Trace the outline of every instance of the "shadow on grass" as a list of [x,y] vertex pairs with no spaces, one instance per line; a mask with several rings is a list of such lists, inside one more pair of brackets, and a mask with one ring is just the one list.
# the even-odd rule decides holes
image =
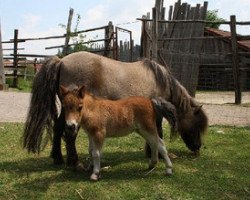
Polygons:
[[[242,175],[242,171],[234,169],[243,167],[237,165],[235,156],[235,163],[227,164],[226,160],[222,160],[211,156],[206,151],[202,153],[201,157],[195,157],[190,151],[172,148],[170,152],[175,154],[178,158],[172,159],[173,165],[177,168],[172,177],[165,177],[165,168],[162,164],[154,171],[147,176],[147,166],[148,160],[145,156],[143,151],[128,151],[104,152],[102,162],[102,166],[111,166],[108,168],[102,170],[102,179],[98,182],[98,187],[107,187],[107,183],[112,183],[124,181],[126,182],[141,181],[146,180],[143,184],[158,183],[159,185],[159,180],[163,180],[163,183],[180,190],[187,185],[192,183],[192,188],[188,190],[190,193],[194,187],[206,193],[206,190],[212,189],[218,192],[223,188],[231,187]],[[14,184],[18,196],[21,196],[24,190],[29,193],[44,194],[52,187],[56,185],[56,189],[60,191],[60,187],[67,188],[66,184],[74,190],[75,186],[79,184],[92,185],[89,180],[90,172],[76,172],[71,168],[63,166],[56,166],[52,164],[52,159],[48,157],[40,157],[36,158],[29,158],[18,161],[14,161],[2,162],[0,165],[0,172],[8,173],[10,177],[15,173],[15,179],[17,179]],[[79,157],[81,161],[88,156],[85,154],[80,154]],[[239,192],[239,195],[244,195],[244,192]],[[225,170],[227,176],[222,175]],[[164,161],[160,160],[161,164]],[[105,186],[102,186],[103,182]]]

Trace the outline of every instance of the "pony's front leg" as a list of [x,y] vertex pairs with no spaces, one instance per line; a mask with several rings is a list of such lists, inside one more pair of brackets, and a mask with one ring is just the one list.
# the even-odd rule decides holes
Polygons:
[[62,110],[61,113],[59,117],[60,118],[56,118],[56,116],[54,121],[55,121],[53,129],[54,134],[53,135],[52,147],[51,156],[53,158],[54,162],[54,164],[59,165],[63,164],[64,162],[61,150],[61,141],[63,134],[65,126],[64,112],[62,108]]

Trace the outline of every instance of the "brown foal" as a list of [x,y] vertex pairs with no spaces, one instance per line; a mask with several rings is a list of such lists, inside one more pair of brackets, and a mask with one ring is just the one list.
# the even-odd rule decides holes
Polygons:
[[65,114],[66,126],[72,131],[70,132],[76,134],[80,126],[86,131],[89,141],[89,153],[93,160],[93,171],[90,177],[91,180],[98,180],[100,172],[100,157],[103,144],[106,137],[119,137],[127,135],[134,131],[143,137],[150,146],[152,150],[151,157],[149,164],[150,169],[154,168],[158,161],[158,152],[160,153],[164,160],[166,167],[166,174],[172,174],[172,164],[169,157],[163,140],[157,135],[156,118],[156,114],[160,114],[168,120],[174,129],[176,129],[176,112],[174,106],[161,98],[152,100],[144,97],[130,97],[118,100],[110,100],[96,97],[86,91],[85,86],[71,90],[61,85],[60,88],[60,93],[63,99],[62,104],[65,110]]

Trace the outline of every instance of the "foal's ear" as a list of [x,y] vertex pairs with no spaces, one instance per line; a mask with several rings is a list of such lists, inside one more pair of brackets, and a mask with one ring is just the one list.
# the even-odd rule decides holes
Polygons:
[[68,92],[68,89],[62,85],[59,86],[60,90],[60,94],[64,97]]
[[81,86],[78,90],[78,96],[81,98],[83,98],[85,94],[86,90],[86,86],[85,85]]

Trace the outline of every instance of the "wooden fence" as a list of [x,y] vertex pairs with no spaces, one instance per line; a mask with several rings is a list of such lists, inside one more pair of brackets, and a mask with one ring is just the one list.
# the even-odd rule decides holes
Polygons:
[[232,15],[230,21],[222,22],[211,22],[205,20],[208,3],[204,2],[203,7],[199,4],[192,8],[188,3],[183,3],[179,0],[176,2],[174,7],[170,6],[168,14],[168,20],[165,20],[165,9],[163,6],[163,0],[156,0],[155,6],[152,11],[152,19],[150,19],[150,14],[145,15],[140,19],[142,22],[142,36],[141,43],[142,49],[141,56],[151,58],[156,60],[164,65],[168,65],[174,75],[187,89],[192,96],[194,96],[198,84],[199,76],[199,71],[202,60],[201,52],[204,41],[213,39],[215,40],[229,38],[227,37],[204,37],[204,28],[207,23],[225,24],[230,25],[231,33],[230,37],[231,49],[230,55],[231,57],[231,65],[234,79],[235,99],[235,103],[237,104],[241,103],[241,84],[240,70],[245,70],[240,68],[240,63],[237,40],[250,39],[250,36],[240,37],[239,38],[236,32],[236,25],[249,25],[250,22],[236,22],[236,17]]
[[[19,70],[26,67],[23,61],[27,57],[31,57],[35,58],[34,66],[38,64],[36,58],[42,58],[49,57],[52,55],[23,54],[18,52],[25,49],[19,48],[19,44],[28,41],[33,41],[55,39],[60,39],[64,38],[65,40],[64,44],[55,46],[46,47],[45,50],[52,49],[62,49],[62,57],[70,53],[70,47],[79,44],[76,42],[70,43],[70,38],[76,37],[80,34],[103,30],[104,32],[104,39],[96,39],[79,43],[82,45],[87,45],[92,44],[88,51],[106,56],[115,59],[125,61],[133,61],[138,59],[139,55],[139,50],[138,46],[135,47],[133,46],[132,33],[131,31],[120,27],[114,27],[111,21],[107,25],[95,28],[82,30],[73,32],[71,31],[71,27],[74,10],[70,8],[68,20],[66,28],[66,33],[63,35],[53,36],[34,38],[18,38],[18,30],[14,30],[14,39],[7,41],[0,42],[4,44],[11,43],[14,47],[10,49],[3,49],[14,52],[9,56],[5,58],[13,61],[11,65],[5,67],[12,71],[13,69],[13,73],[6,75],[13,78],[13,86],[17,87],[18,82]],[[128,33],[129,37],[129,41],[126,42],[118,41],[119,33],[122,32]],[[104,45],[100,45],[101,42]]]
[[3,58],[2,43],[1,28],[1,23],[0,25],[0,90],[3,90],[5,86],[5,76],[4,71]]
[[[66,29],[66,33],[64,35],[33,38],[18,38],[18,29],[14,30],[14,38],[8,41],[4,41],[0,44],[13,44],[13,48],[9,49],[2,49],[14,52],[7,57],[4,57],[5,59],[12,60],[12,65],[5,66],[9,70],[13,70],[13,73],[6,75],[13,78],[13,86],[17,88],[18,82],[19,70],[26,67],[23,61],[26,57],[41,58],[49,57],[52,55],[30,54],[23,54],[18,52],[25,49],[19,48],[19,44],[28,41],[35,41],[42,40],[57,39],[64,38],[66,42],[62,45],[46,47],[45,50],[52,49],[56,49],[63,48],[63,57],[69,53],[69,47],[78,44],[76,43],[70,43],[70,37],[76,37],[80,34],[90,32],[102,30],[104,31],[104,38],[102,39],[91,40],[86,42],[80,43],[84,45],[98,43],[103,42],[104,44],[103,48],[90,48],[88,51],[104,55],[111,58],[118,59],[118,50],[117,41],[117,33],[114,29],[112,22],[109,22],[108,25],[103,26],[95,28],[82,30],[74,32],[71,32],[71,23],[74,10],[70,8],[69,14],[68,21]],[[130,40],[132,45],[132,34],[130,31]],[[129,32],[128,30],[124,29],[122,30]],[[119,28],[120,31],[123,28]],[[130,57],[130,61],[133,59]],[[132,53],[132,49],[130,47],[131,51]],[[118,28],[115,29],[118,30]]]

